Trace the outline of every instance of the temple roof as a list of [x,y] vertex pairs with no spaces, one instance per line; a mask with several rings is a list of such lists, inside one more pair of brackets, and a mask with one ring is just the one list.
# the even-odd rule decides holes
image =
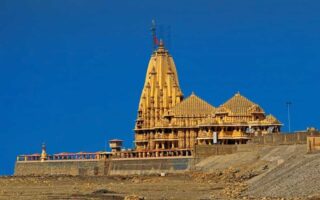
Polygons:
[[270,114],[267,116],[266,117],[263,121],[264,123],[277,124],[281,124],[281,122],[274,117],[274,116]]
[[258,105],[254,103],[245,97],[243,96],[238,92],[231,98],[226,102],[219,107],[217,111],[219,112],[223,112],[224,111],[229,113],[232,115],[243,116],[247,116],[252,114],[253,113],[264,113],[263,109]]
[[214,107],[194,94],[193,92],[191,95],[180,103],[173,107],[171,111],[173,115],[186,116],[191,116],[196,115],[194,116],[205,115],[209,115],[214,113],[215,109],[215,107]]

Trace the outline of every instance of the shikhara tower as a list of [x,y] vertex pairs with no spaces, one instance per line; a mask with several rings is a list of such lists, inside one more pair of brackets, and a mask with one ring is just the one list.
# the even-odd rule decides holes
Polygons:
[[179,83],[176,67],[173,58],[165,48],[163,43],[164,42],[160,41],[159,47],[152,55],[148,65],[145,81],[140,100],[138,111],[138,118],[136,122],[136,129],[140,129],[153,128],[158,126],[162,126],[162,117],[172,108],[183,100],[183,95],[180,88]]

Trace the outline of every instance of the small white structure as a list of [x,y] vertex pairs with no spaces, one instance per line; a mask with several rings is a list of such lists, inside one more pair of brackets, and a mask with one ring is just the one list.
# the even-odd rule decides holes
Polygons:
[[109,140],[109,147],[111,148],[111,152],[117,152],[121,151],[122,147],[123,140],[115,139],[111,140]]

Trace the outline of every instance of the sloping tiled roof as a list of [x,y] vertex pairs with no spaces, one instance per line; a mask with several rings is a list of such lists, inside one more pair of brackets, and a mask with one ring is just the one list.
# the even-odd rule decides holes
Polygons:
[[230,111],[230,114],[233,115],[242,116],[246,116],[251,115],[252,112],[259,112],[264,113],[263,109],[262,109],[256,104],[251,101],[245,97],[243,96],[238,92],[231,98],[226,102],[219,107],[219,110],[226,110]]
[[173,115],[180,116],[188,116],[197,115],[195,116],[204,115],[209,115],[214,113],[215,109],[212,105],[211,105],[194,94],[193,94],[187,98],[180,103],[175,106],[171,111]]
[[281,124],[281,122],[274,117],[274,116],[270,114],[267,116],[266,117],[263,121],[264,123],[277,124]]
[[231,112],[230,110],[223,106],[221,106],[217,108],[216,109],[215,113],[218,114],[222,114],[223,112],[223,114]]

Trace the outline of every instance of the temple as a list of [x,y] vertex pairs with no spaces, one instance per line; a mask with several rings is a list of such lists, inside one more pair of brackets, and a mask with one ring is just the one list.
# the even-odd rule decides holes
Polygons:
[[195,145],[210,145],[215,143],[220,144],[243,144],[248,142],[252,137],[267,134],[279,133],[282,125],[274,116],[265,114],[264,110],[257,104],[249,100],[238,92],[226,102],[216,108],[193,93],[185,99],[179,84],[177,70],[173,59],[161,40],[158,48],[152,55],[148,66],[145,81],[140,100],[135,128],[135,149],[138,155],[145,155],[153,157],[173,155],[176,156],[186,156],[191,155]]
[[47,154],[45,145],[42,145],[42,154],[21,155],[17,157],[17,162],[20,163],[32,161],[38,161],[45,162],[71,160],[107,160],[146,158],[169,157],[194,157],[196,146],[205,145],[215,145],[244,144],[250,142],[256,136],[278,134],[282,125],[274,116],[266,114],[262,108],[257,104],[249,100],[238,92],[234,94],[231,98],[221,105],[216,107],[210,104],[193,93],[185,99],[179,84],[177,69],[173,59],[165,47],[162,40],[151,56],[148,66],[139,104],[137,117],[134,130],[135,134],[134,149],[122,149],[122,140],[114,139],[109,141],[111,152],[102,151],[94,152],[87,152],[69,153],[65,152],[54,154]]

